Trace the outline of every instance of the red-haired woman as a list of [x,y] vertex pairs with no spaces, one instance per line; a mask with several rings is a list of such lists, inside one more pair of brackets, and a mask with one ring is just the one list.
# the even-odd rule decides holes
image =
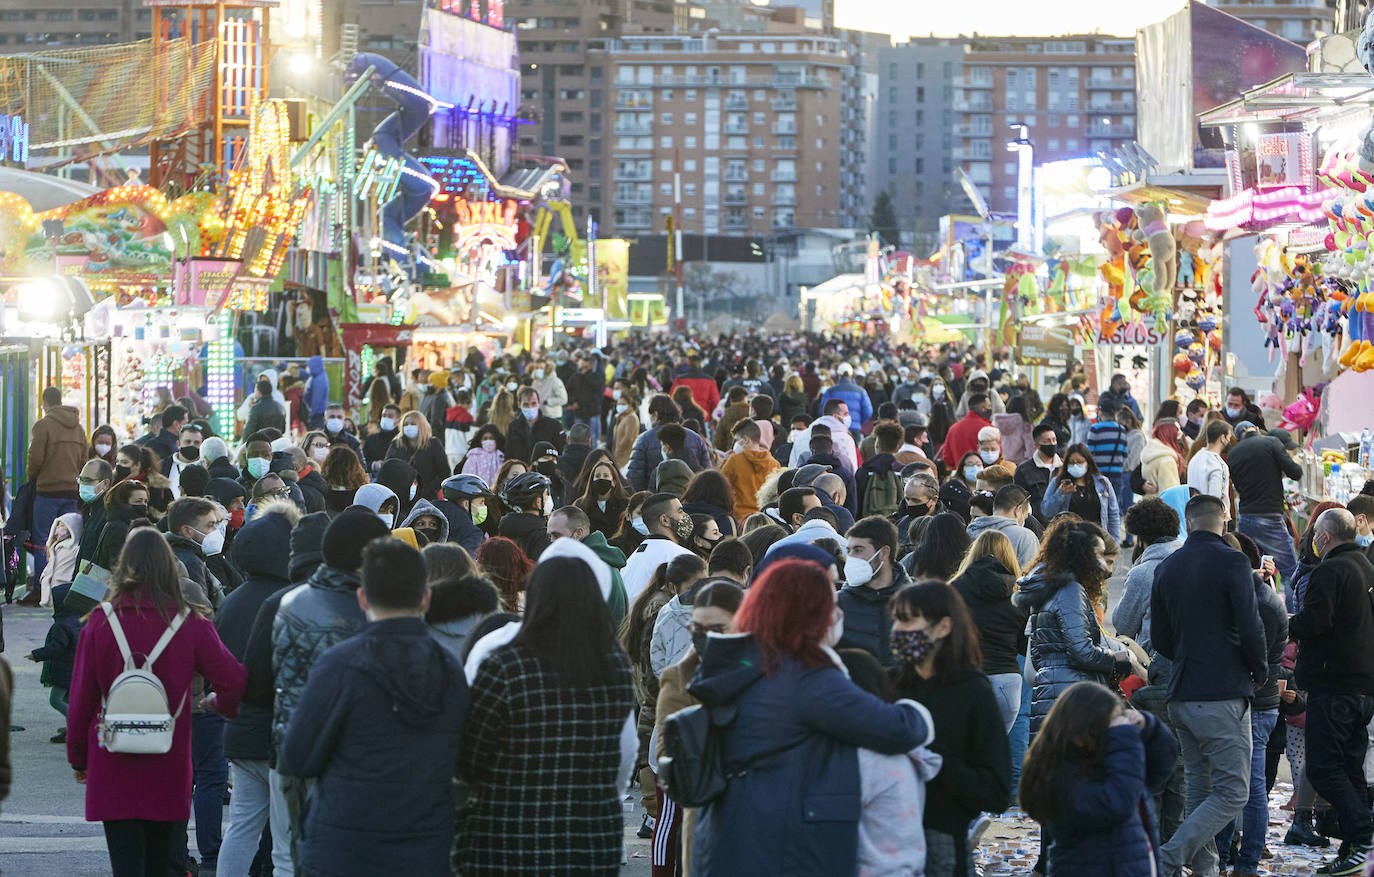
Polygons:
[[889,704],[851,684],[831,646],[838,640],[843,620],[830,576],[813,562],[785,559],[770,566],[750,590],[734,620],[735,635],[710,635],[690,692],[710,709],[734,712],[724,731],[724,759],[732,777],[725,792],[700,810],[692,853],[694,873],[821,875],[855,873],[861,792],[857,749],[861,747],[885,754],[899,754],[931,742],[930,714],[912,701]]
[[527,581],[534,564],[515,542],[505,537],[493,537],[484,541],[478,549],[476,559],[482,573],[494,583],[500,593],[504,608],[511,612],[519,613]]

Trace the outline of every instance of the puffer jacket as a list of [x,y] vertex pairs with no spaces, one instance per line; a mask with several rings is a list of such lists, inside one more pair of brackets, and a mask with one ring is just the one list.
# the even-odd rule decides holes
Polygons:
[[1066,576],[1046,574],[1039,566],[1019,582],[1019,590],[1013,597],[1013,604],[1031,612],[1030,653],[1035,670],[1030,717],[1032,736],[1036,733],[1055,700],[1063,691],[1076,682],[1091,681],[1105,684],[1109,675],[1129,668],[1129,661],[1124,655],[1119,658],[1102,646],[1102,634],[1087,593],[1079,583]]
[[683,603],[681,594],[673,596],[659,612],[653,627],[649,651],[650,665],[654,676],[661,677],[665,669],[679,662],[692,646],[691,634],[688,628],[691,618],[692,606]]
[[272,742],[276,751],[280,751],[293,710],[303,691],[310,669],[324,651],[356,633],[367,621],[357,602],[355,593],[361,582],[353,572],[321,565],[307,582],[289,591],[282,599],[272,626],[272,663],[276,684],[272,726]]
[[837,595],[837,604],[844,612],[844,630],[837,647],[861,649],[870,653],[885,667],[895,667],[896,659],[889,644],[892,621],[887,606],[892,597],[910,582],[907,571],[897,563],[892,568],[892,584],[880,590],[864,585],[846,585]]

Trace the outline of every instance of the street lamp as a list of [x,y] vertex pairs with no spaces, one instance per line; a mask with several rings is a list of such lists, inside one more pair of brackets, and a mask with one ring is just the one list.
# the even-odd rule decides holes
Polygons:
[[1008,126],[1016,131],[1018,136],[1006,142],[1006,151],[1018,153],[1017,186],[1017,245],[1027,252],[1034,250],[1033,213],[1033,200],[1032,193],[1034,164],[1033,160],[1034,146],[1028,135],[1028,125],[1023,122],[1012,122]]

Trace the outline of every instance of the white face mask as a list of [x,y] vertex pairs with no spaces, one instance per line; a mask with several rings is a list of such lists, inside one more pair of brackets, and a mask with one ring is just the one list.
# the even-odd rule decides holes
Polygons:
[[980,450],[979,454],[981,458],[985,463],[990,465],[996,462],[1001,457],[1000,452],[991,450]]
[[113,446],[107,443],[98,443],[93,446],[97,454],[102,457],[110,453]]
[[790,430],[788,438],[789,443],[795,444],[798,439],[805,434],[806,430]]
[[329,447],[319,447],[312,450],[312,457],[316,462],[321,463],[326,459],[329,453],[330,449]]
[[931,390],[933,398],[940,399],[945,395],[945,389],[943,385],[934,385]]
[[419,429],[418,425],[412,424],[407,424],[403,426],[402,431],[404,436],[409,439],[414,439],[418,437],[419,433]]
[[622,403],[616,405],[616,410],[617,414],[622,414],[629,410],[629,405]]
[[331,418],[326,420],[326,427],[329,432],[334,433],[340,433],[344,428],[344,420],[340,418]]
[[271,448],[274,453],[278,453],[286,450],[291,446],[290,439],[286,436],[281,436],[271,442]]
[[1087,466],[1084,464],[1072,464],[1067,467],[1067,472],[1069,476],[1076,479],[1084,476],[1087,472]]
[[204,535],[200,546],[202,554],[207,557],[218,555],[222,552],[225,540],[225,533],[217,528]]
[[513,381],[508,381],[505,386],[506,390],[514,393],[517,388],[517,383]]
[[380,427],[382,431],[389,432],[395,430],[396,426],[396,422],[394,418],[390,417],[381,417],[379,423]]
[[838,619],[834,621],[828,630],[823,643],[825,646],[832,647],[836,646],[843,637],[844,629],[844,620],[841,613]]
[[377,512],[377,517],[386,525],[388,529],[392,528],[395,520],[395,516],[394,513],[389,513]]
[[747,447],[746,443],[742,440],[737,440],[734,444],[733,448],[735,453],[740,453],[744,451]]
[[847,584],[855,586],[863,586],[872,580],[875,572],[869,560],[850,555],[846,560],[844,566],[844,576]]

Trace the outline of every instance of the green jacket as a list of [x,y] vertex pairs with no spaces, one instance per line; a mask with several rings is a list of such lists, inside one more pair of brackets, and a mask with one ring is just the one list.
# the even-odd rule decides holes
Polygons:
[[617,629],[628,612],[628,598],[623,583],[621,572],[626,563],[626,556],[622,550],[608,544],[604,535],[599,531],[593,531],[582,543],[590,549],[609,566],[612,579],[611,594],[607,602]]

